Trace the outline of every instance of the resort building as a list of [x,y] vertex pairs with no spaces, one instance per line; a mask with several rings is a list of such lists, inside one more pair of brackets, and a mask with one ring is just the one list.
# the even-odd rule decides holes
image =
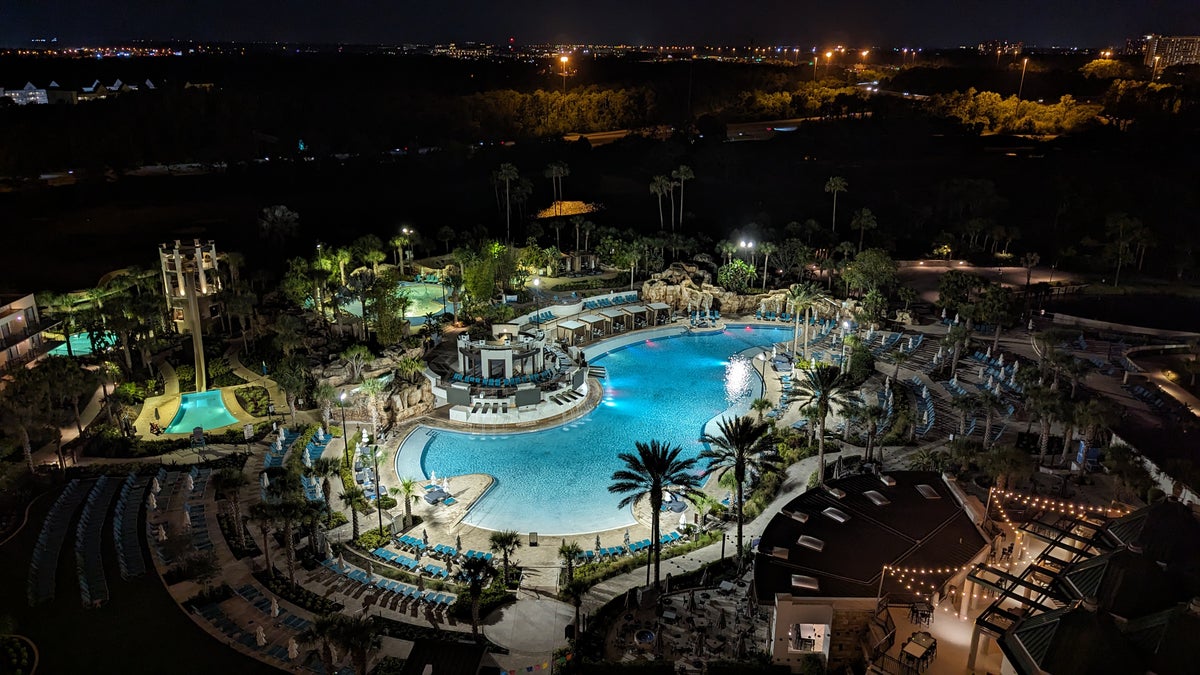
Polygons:
[[221,306],[215,295],[222,289],[218,269],[218,257],[214,242],[210,240],[203,243],[197,238],[190,243],[183,243],[176,239],[173,244],[163,244],[160,248],[160,260],[164,290],[171,316],[179,333],[192,333],[195,357],[196,391],[203,392],[206,388],[202,335],[213,321],[220,316]]
[[0,306],[0,367],[7,371],[31,362],[46,352],[45,340],[42,334],[49,326],[42,326],[34,294],[0,296],[0,302],[6,303]]
[[1171,36],[1151,35],[1146,37],[1146,45],[1144,53],[1144,63],[1147,67],[1160,68],[1182,65],[1200,64],[1200,36]]
[[830,481],[823,487],[811,489],[787,504],[767,525],[755,551],[753,591],[758,603],[772,608],[771,644],[763,645],[774,663],[798,671],[816,657],[826,662],[831,673],[866,655],[874,660],[893,646],[897,631],[888,611],[890,605],[914,606],[931,617],[941,598],[951,597],[964,586],[966,569],[990,553],[989,539],[979,527],[984,509],[977,499],[966,497],[953,481],[935,472],[902,471],[881,475],[866,473]]
[[0,95],[9,98],[17,105],[42,104],[48,104],[47,88],[38,87],[27,81],[23,87],[6,89],[0,87]]

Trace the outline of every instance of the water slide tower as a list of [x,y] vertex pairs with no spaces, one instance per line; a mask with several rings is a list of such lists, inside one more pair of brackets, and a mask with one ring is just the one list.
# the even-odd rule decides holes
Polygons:
[[214,242],[210,240],[202,243],[198,238],[189,243],[182,243],[180,239],[160,246],[160,259],[165,296],[178,333],[191,333],[194,353],[196,392],[206,391],[206,370],[203,343],[203,334],[212,321],[220,316],[220,304],[215,295],[222,289],[218,272],[218,257]]

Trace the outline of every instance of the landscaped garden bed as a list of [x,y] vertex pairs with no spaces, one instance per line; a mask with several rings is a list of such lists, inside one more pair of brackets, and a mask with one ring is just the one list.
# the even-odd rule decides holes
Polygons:
[[255,417],[264,417],[268,416],[269,406],[271,402],[269,391],[264,387],[258,386],[240,387],[234,391],[237,402],[247,413]]
[[264,571],[257,571],[252,574],[263,586],[276,595],[304,609],[317,614],[335,613],[343,610],[343,605],[320,596],[308,590],[297,584],[293,584],[284,576],[278,573],[273,576]]

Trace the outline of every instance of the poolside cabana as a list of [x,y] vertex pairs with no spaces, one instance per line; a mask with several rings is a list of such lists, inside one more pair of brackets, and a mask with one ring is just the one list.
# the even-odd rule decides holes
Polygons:
[[631,315],[634,327],[643,327],[647,324],[649,311],[646,306],[638,305],[631,305],[621,308]]
[[671,317],[671,307],[664,303],[657,302],[651,303],[647,306],[650,311],[650,321],[651,325],[658,325],[669,322]]
[[608,319],[592,314],[587,314],[578,317],[578,320],[588,325],[589,337],[601,337],[608,332]]
[[619,308],[610,308],[600,310],[599,314],[610,321],[612,333],[627,330],[632,323],[632,316],[623,309]]
[[571,319],[560,321],[557,325],[560,337],[565,337],[567,344],[576,344],[584,334],[583,331],[587,328],[587,324],[577,320]]

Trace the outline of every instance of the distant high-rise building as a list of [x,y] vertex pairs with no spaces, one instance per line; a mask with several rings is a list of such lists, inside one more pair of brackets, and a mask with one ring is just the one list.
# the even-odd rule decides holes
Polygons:
[[1122,53],[1125,55],[1139,55],[1144,54],[1147,46],[1147,38],[1143,36],[1144,37],[1130,38],[1125,39],[1125,46]]
[[1162,68],[1180,65],[1200,64],[1200,36],[1169,36],[1151,35],[1146,37],[1146,48],[1144,54],[1144,62],[1146,66]]

